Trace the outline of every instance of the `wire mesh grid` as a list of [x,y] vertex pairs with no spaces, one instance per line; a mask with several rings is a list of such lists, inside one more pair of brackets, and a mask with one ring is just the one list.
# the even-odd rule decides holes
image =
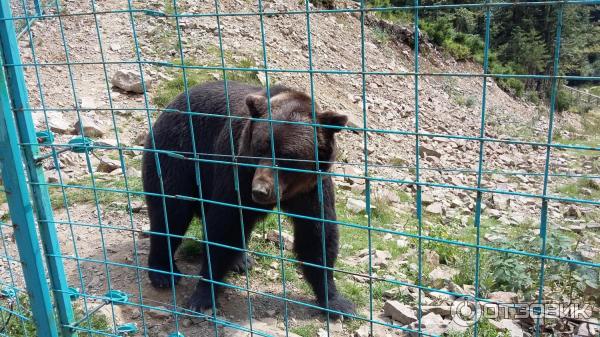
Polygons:
[[[52,293],[67,296],[76,314],[59,305],[57,325],[66,334],[118,336],[126,334],[215,336],[244,335],[277,336],[349,336],[359,330],[374,336],[413,334],[431,336],[456,333],[468,336],[485,335],[496,329],[486,317],[461,322],[455,309],[474,303],[531,309],[531,305],[549,303],[592,304],[590,315],[575,322],[597,326],[598,240],[598,174],[593,165],[598,159],[598,144],[556,141],[556,122],[565,123],[555,106],[561,81],[599,81],[598,77],[564,75],[560,70],[563,14],[571,8],[599,5],[599,1],[555,1],[412,4],[404,6],[372,7],[363,2],[345,2],[336,9],[317,8],[307,1],[216,1],[199,4],[189,1],[94,1],[52,3],[38,14],[26,2],[18,4],[11,14],[3,4],[2,23],[20,28],[32,25],[21,37],[3,35],[4,64],[12,91],[13,110],[21,133],[41,132],[29,141],[20,140],[27,166],[42,167],[47,179],[28,179],[29,188],[48,192],[35,205],[48,204],[54,210],[37,218],[38,226],[56,231],[55,248],[45,248],[46,258],[64,265],[63,280],[53,280]],[[239,81],[265,87],[267,98],[278,83],[300,87],[310,96],[310,121],[288,121],[273,117],[272,100],[267,100],[266,115],[259,118],[237,115],[229,95],[224,96],[225,113],[219,115],[226,139],[225,153],[202,152],[195,121],[215,117],[213,111],[196,111],[189,90],[199,83],[219,79],[225,93]],[[492,73],[489,64],[494,16],[515,7],[546,8],[556,19],[550,74]],[[433,64],[435,49],[417,29],[423,12],[465,9],[481,12],[485,29],[482,65]],[[329,161],[320,160],[320,149],[314,146],[310,170],[300,161],[279,156],[277,127],[311,129],[313,144],[321,144],[323,128],[318,118],[331,97],[331,107],[351,110],[351,121],[337,133],[341,155]],[[523,108],[493,83],[505,79],[544,80],[550,83],[546,114],[523,129],[518,115]],[[440,90],[452,95],[456,87],[467,87],[474,100],[468,114],[450,124],[464,124],[466,128],[438,129],[431,91]],[[195,203],[197,215],[186,233],[150,230],[145,200],[159,200],[168,225],[167,205]],[[280,195],[279,175],[316,175],[313,197],[320,207],[312,214],[292,212]],[[324,277],[333,273],[340,293],[357,305],[357,312],[329,308],[330,297],[316,305],[299,266],[320,268]],[[239,171],[273,169],[276,200],[271,210],[246,201]],[[214,281],[210,262],[207,277],[198,275],[198,261],[221,248],[244,253],[241,274]],[[158,114],[184,116],[181,133],[190,144],[186,151],[159,147],[152,128]],[[370,54],[385,44],[376,35],[394,33],[377,14],[403,12],[408,18],[404,44],[394,53]],[[236,125],[253,122],[269,125],[266,153],[241,154]],[[215,209],[240,227],[239,246],[212,241],[205,225],[207,213]],[[316,264],[292,254],[293,237],[287,233],[315,223],[320,227],[315,248],[323,257]],[[194,170],[190,194],[173,194],[160,162],[187,162]],[[228,200],[203,195],[203,171],[217,166],[233,184]],[[211,303],[209,311],[189,310],[186,304],[198,280],[209,283]],[[3,318],[12,313],[27,336],[32,321],[16,295],[2,304]],[[169,270],[153,270],[147,263],[151,238],[166,237],[161,248],[169,259]],[[144,154],[153,161],[160,183],[159,192],[144,190],[140,172]],[[545,335],[554,324],[552,315],[537,315],[521,325],[531,335]],[[328,259],[326,232],[336,225],[340,230],[339,260],[334,266],[323,266]],[[146,275],[152,270],[168,276],[168,290],[153,289]],[[327,192],[333,179],[337,185],[337,218],[329,213]],[[254,211],[267,216],[250,236],[244,222]],[[116,83],[115,73],[136,77],[134,86]],[[12,251],[3,246],[8,269],[1,277],[12,276]],[[23,283],[7,278],[7,288],[23,293]],[[384,122],[375,111],[403,112]],[[173,109],[169,102],[183,91],[182,108]],[[582,210],[588,216],[573,223],[564,220]],[[581,167],[561,165],[567,160],[584,162]],[[18,41],[20,56],[8,55]],[[170,245],[183,241],[176,255]],[[336,53],[353,56],[337,62]],[[502,157],[489,163],[485,154]],[[501,291],[519,298],[499,298]],[[347,319],[341,322],[332,318],[341,313]],[[449,164],[439,158],[458,156]],[[499,135],[497,124],[507,124]],[[453,114],[455,106],[442,113]]]
[[0,329],[1,336],[13,336],[19,334],[26,336],[35,336],[35,330],[27,327],[33,327],[30,309],[28,309],[27,292],[24,286],[24,281],[20,265],[21,264],[12,235],[12,229],[6,221],[8,209],[4,209],[0,226],[0,235],[2,238],[2,252],[1,256],[3,268],[0,297],[2,302],[0,305],[0,319],[2,322]]

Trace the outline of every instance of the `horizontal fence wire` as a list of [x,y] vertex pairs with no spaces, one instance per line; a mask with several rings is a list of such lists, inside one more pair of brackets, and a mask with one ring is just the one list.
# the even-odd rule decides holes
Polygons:
[[[197,4],[182,0],[148,1],[11,1],[12,16],[0,17],[0,21],[13,23],[18,33],[21,61],[3,64],[5,69],[23,69],[30,102],[12,113],[34,120],[39,142],[19,142],[23,150],[38,149],[39,155],[26,159],[44,169],[46,182],[28,181],[29,187],[47,189],[54,219],[38,219],[38,226],[57,229],[60,251],[45,256],[63,262],[69,289],[52,289],[54,295],[69,295],[75,315],[59,329],[83,336],[354,336],[439,336],[501,336],[507,328],[492,318],[475,316],[474,322],[461,322],[455,309],[471,302],[481,307],[492,305],[528,312],[530,320],[506,319],[531,336],[546,336],[560,329],[553,316],[539,314],[535,306],[562,303],[592,306],[589,316],[561,321],[573,329],[600,329],[598,322],[599,242],[600,197],[600,148],[596,130],[588,138],[565,141],[556,130],[567,120],[558,110],[558,94],[564,82],[600,83],[600,76],[583,76],[562,72],[564,13],[574,8],[598,8],[598,0],[450,3],[386,2],[406,5],[370,6],[368,1],[343,1],[334,9],[321,8],[308,1],[218,1]],[[490,65],[494,44],[491,35],[497,15],[514,8],[547,10],[555,19],[549,74],[499,73]],[[451,66],[432,66],[433,45],[420,28],[428,14],[461,10],[480,11],[484,29],[482,62]],[[2,272],[0,276],[0,336],[36,336],[35,329],[10,223],[0,222]],[[311,96],[309,118],[302,121],[280,120],[274,100],[267,100],[264,117],[237,116],[234,83],[241,79],[265,87],[268,98],[277,85],[290,82]],[[507,94],[498,100],[499,87],[489,81],[513,80],[550,82],[540,130],[534,137],[523,132],[495,133],[496,106],[507,104],[510,116],[534,111],[528,104]],[[466,130],[431,128],[431,108],[424,106],[436,80],[469,81],[478,95]],[[410,61],[403,70],[373,67],[370,51],[385,46],[374,42],[372,21],[388,13],[402,13],[411,19],[404,23],[412,38],[394,45]],[[342,155],[327,161],[316,145],[309,159],[280,158],[277,128],[310,130],[310,143],[322,145],[322,132],[335,132]],[[318,119],[332,91],[322,78],[355,79],[347,95],[357,95],[350,123],[344,126],[322,125]],[[356,42],[353,67],[322,63],[324,19],[331,17],[342,22],[353,19],[355,41],[336,40],[330,55]],[[370,86],[375,77],[408,82],[404,120],[383,124],[377,115],[381,86]],[[284,175],[315,176],[314,197],[318,209],[308,214],[293,212],[279,184]],[[273,170],[275,200],[269,209],[247,201],[241,175],[248,171]],[[222,79],[224,114],[196,110],[190,90],[208,79]],[[162,136],[153,131],[158,116],[184,116],[180,130],[189,150],[165,149]],[[303,230],[299,224],[315,226],[319,259],[310,262],[293,253],[288,233]],[[267,153],[240,153],[238,125],[267,125]],[[208,224],[216,209],[232,213],[219,216],[239,225],[239,244],[213,240]],[[222,122],[225,152],[207,152],[199,136],[210,129],[196,129],[202,119]],[[192,21],[210,20],[214,27],[202,32],[212,38],[212,51],[194,56],[189,40]],[[242,272],[224,279],[213,276],[220,268],[211,264],[211,256],[225,250],[242,258]],[[165,162],[193,166],[192,193],[173,193],[173,175]],[[231,195],[222,200],[205,191],[216,183],[202,179],[214,166],[227,173],[223,179],[231,182]],[[294,52],[302,55],[302,63],[275,59],[274,46],[290,35],[302,35]],[[180,234],[169,207],[192,204],[196,207],[189,231]],[[210,309],[192,311],[186,304],[198,282],[209,284]],[[301,269],[317,269],[325,279],[323,302],[315,302]],[[159,270],[147,264],[151,240],[163,242],[169,270]],[[115,88],[114,73],[122,68],[134,73],[140,86],[133,93]],[[150,229],[146,200],[159,200],[165,231]],[[332,226],[339,228],[339,258],[333,267],[322,262],[332,258],[325,237]],[[329,307],[340,299],[331,297],[330,273],[340,292],[357,306],[356,313]],[[146,155],[157,175],[158,191],[143,189],[142,157]],[[159,95],[172,89],[170,83],[183,95],[183,110],[156,103]],[[502,148],[509,158],[536,154],[536,159],[512,164],[494,163],[487,157]],[[281,20],[288,20],[297,26],[274,42],[270,39]],[[335,180],[337,217],[330,214],[328,183]],[[147,273],[167,275],[163,290],[153,288]],[[247,62],[241,43],[251,35],[253,59]],[[379,138],[399,146],[382,157]],[[251,234],[250,213],[266,216]],[[203,254],[208,256],[207,275],[198,275]],[[432,157],[455,157],[454,161],[441,163]],[[104,124],[104,131],[88,130],[88,126]],[[465,144],[448,150],[444,145],[453,142]],[[511,296],[510,302],[498,298],[500,291]],[[130,135],[146,135],[144,144]],[[381,201],[388,190],[394,201]],[[442,113],[461,113],[456,106]],[[521,127],[522,119],[507,121]],[[65,128],[58,119],[73,122]],[[244,22],[254,22],[246,32]],[[215,60],[196,60],[209,55]]]

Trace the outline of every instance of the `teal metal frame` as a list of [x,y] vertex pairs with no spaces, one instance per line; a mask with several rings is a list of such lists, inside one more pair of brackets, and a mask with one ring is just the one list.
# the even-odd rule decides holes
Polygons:
[[46,279],[43,257],[37,234],[33,208],[23,167],[23,160],[19,146],[19,141],[16,130],[16,123],[13,115],[8,92],[7,79],[3,68],[0,72],[0,109],[2,113],[0,120],[0,162],[2,166],[2,174],[9,206],[14,233],[22,263],[23,272],[30,299],[32,313],[39,334],[43,336],[58,337],[58,331],[50,296],[50,292]]
[[[39,151],[39,146],[20,147],[21,143],[37,144],[36,132],[29,109],[29,103],[23,68],[13,65],[21,63],[15,29],[11,20],[0,20],[0,46],[2,61],[2,106],[3,124],[0,131],[6,134],[6,150],[11,152],[3,154],[6,159],[3,172],[8,196],[15,199],[10,207],[15,227],[15,232],[23,233],[19,247],[25,250],[21,256],[25,270],[36,268],[38,273],[37,277],[43,279],[43,284],[38,285],[32,269],[28,285],[35,320],[41,328],[54,323],[54,328],[48,330],[47,336],[55,336],[54,311],[46,305],[50,295],[46,281],[44,264],[37,260],[40,254],[36,232],[33,209],[37,218],[37,228],[40,234],[51,286],[63,336],[73,336],[72,330],[68,326],[73,320],[73,311],[70,298],[70,291],[67,283],[54,221],[53,213],[42,167],[35,159]],[[8,1],[1,1],[0,6],[0,19],[6,19],[12,17]],[[22,163],[26,163],[25,167],[31,188],[31,196],[29,193]],[[37,289],[48,292],[43,296],[37,294]],[[33,206],[29,200],[33,201]],[[29,282],[33,282],[30,287]]]

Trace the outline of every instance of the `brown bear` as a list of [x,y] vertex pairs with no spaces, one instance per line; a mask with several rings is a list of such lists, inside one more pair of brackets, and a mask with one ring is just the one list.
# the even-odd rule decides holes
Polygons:
[[[331,315],[336,317],[340,313],[354,313],[354,305],[337,292],[332,270],[338,253],[338,230],[336,220],[334,185],[330,176],[321,174],[322,200],[319,199],[317,165],[315,158],[314,127],[304,123],[313,123],[312,100],[307,94],[280,85],[270,86],[269,97],[265,88],[230,81],[207,83],[191,88],[188,95],[180,94],[160,115],[151,129],[152,137],[147,137],[143,159],[143,183],[151,226],[149,262],[149,277],[154,287],[163,288],[176,284],[181,275],[173,259],[175,252],[193,217],[198,216],[204,221],[206,246],[200,273],[201,279],[188,303],[190,309],[197,311],[212,307],[211,284],[217,289],[228,272],[236,268],[242,268],[243,236],[247,242],[256,223],[268,214],[262,210],[272,210],[279,200],[281,210],[290,214],[294,225],[294,250],[299,260],[313,265],[302,264],[302,270],[314,293],[320,306],[332,310]],[[316,105],[318,171],[328,171],[335,158],[335,135],[347,122],[347,116],[331,111],[320,111]],[[269,100],[271,121],[267,120],[269,116]],[[322,210],[326,221],[322,221]]]

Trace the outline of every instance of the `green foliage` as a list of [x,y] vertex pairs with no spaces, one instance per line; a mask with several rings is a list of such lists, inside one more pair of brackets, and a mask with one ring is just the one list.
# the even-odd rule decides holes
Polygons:
[[573,105],[575,100],[573,96],[568,91],[564,90],[560,90],[557,92],[556,99],[556,109],[559,111],[565,111],[567,110]]
[[[498,331],[496,327],[491,324],[488,319],[482,318],[478,323],[478,329],[477,336],[486,337],[509,337],[511,336],[510,332],[506,331]],[[466,331],[462,332],[452,331],[452,330],[445,334],[448,337],[468,337],[475,336],[474,327],[469,327]]]
[[194,86],[213,79],[209,71],[205,70],[189,69],[185,71],[185,77],[181,68],[173,71],[171,74],[173,78],[169,80],[161,82],[152,97],[152,103],[160,108],[164,108],[178,95],[184,92],[186,88],[188,89]]
[[557,190],[562,195],[573,198],[589,198],[592,200],[596,200],[600,199],[600,182],[593,180],[589,178],[580,178],[574,183],[566,184],[559,187]]
[[[0,320],[1,324],[0,329],[4,329],[0,335],[5,336],[17,337],[38,336],[31,312],[29,299],[24,295],[20,295],[18,301],[19,307],[14,303],[12,309],[25,317],[22,319],[14,315],[8,320],[10,314],[4,310],[0,310]],[[96,313],[82,322],[80,326],[91,332],[79,332],[77,336],[85,337],[89,337],[101,335],[105,335],[111,332],[110,326],[105,316]],[[79,305],[74,306],[75,319],[79,320],[85,317],[83,308]],[[8,308],[11,307],[6,298],[0,298],[0,306]],[[5,328],[5,323],[8,323]]]
[[305,337],[310,337],[317,336],[318,331],[319,327],[314,324],[308,324],[310,325],[306,325],[294,327],[290,329],[291,332],[300,336]]
[[376,41],[381,44],[385,44],[384,45],[390,42],[390,37],[388,33],[384,30],[380,28],[377,27],[373,29],[373,34]]
[[525,94],[525,99],[530,102],[537,105],[538,104],[540,103],[540,98],[538,93],[534,91],[527,91]]
[[317,6],[318,7],[322,7],[328,9],[335,9],[335,0],[311,0],[310,2]]
[[[412,17],[413,15],[411,11],[393,10],[387,10],[385,11],[377,11],[376,15],[387,20],[395,22],[408,23],[412,22]],[[392,0],[372,0],[367,2],[367,6],[370,8],[385,8],[395,6],[394,1]]]
[[[187,86],[188,89],[204,82],[217,79],[223,79],[223,72],[196,68],[200,64],[193,61],[188,61],[182,64],[180,61],[173,61],[174,67],[167,71],[167,74],[171,79],[163,81],[159,84],[152,97],[152,103],[160,108],[164,108],[178,95],[184,92]],[[245,57],[237,59],[230,53],[225,53],[224,57],[226,62],[226,66],[244,69],[245,70],[236,70],[226,71],[227,80],[237,81],[260,85],[260,81],[258,77],[258,73],[255,69],[256,65],[253,61]],[[215,66],[222,65],[216,59],[220,58],[220,50],[213,48],[207,51],[214,55],[215,61],[210,65]]]
[[[494,11],[490,31],[490,48],[488,52],[489,69],[495,74],[509,74],[552,75],[554,50],[556,44],[557,12],[559,6],[551,5],[541,6],[516,6],[501,8]],[[434,10],[420,13],[420,29],[424,31],[431,42],[441,47],[458,61],[472,60],[483,63],[484,59],[484,38],[486,31],[485,19],[486,11],[478,8],[458,8],[444,11]],[[561,39],[560,62],[560,75],[600,76],[600,65],[598,37],[600,33],[600,26],[594,24],[593,8],[589,6],[570,6],[564,8]],[[526,79],[508,78],[501,78],[496,80],[501,88],[517,96],[521,96],[525,90],[536,91],[547,100],[550,94],[551,82],[549,78],[542,79],[530,78]],[[410,23],[412,12],[407,9],[376,12],[382,18]],[[367,2],[370,7],[413,6],[413,0],[371,0]],[[464,4],[464,0],[444,0],[443,5]],[[420,5],[429,5],[440,4],[439,0],[422,0]]]

